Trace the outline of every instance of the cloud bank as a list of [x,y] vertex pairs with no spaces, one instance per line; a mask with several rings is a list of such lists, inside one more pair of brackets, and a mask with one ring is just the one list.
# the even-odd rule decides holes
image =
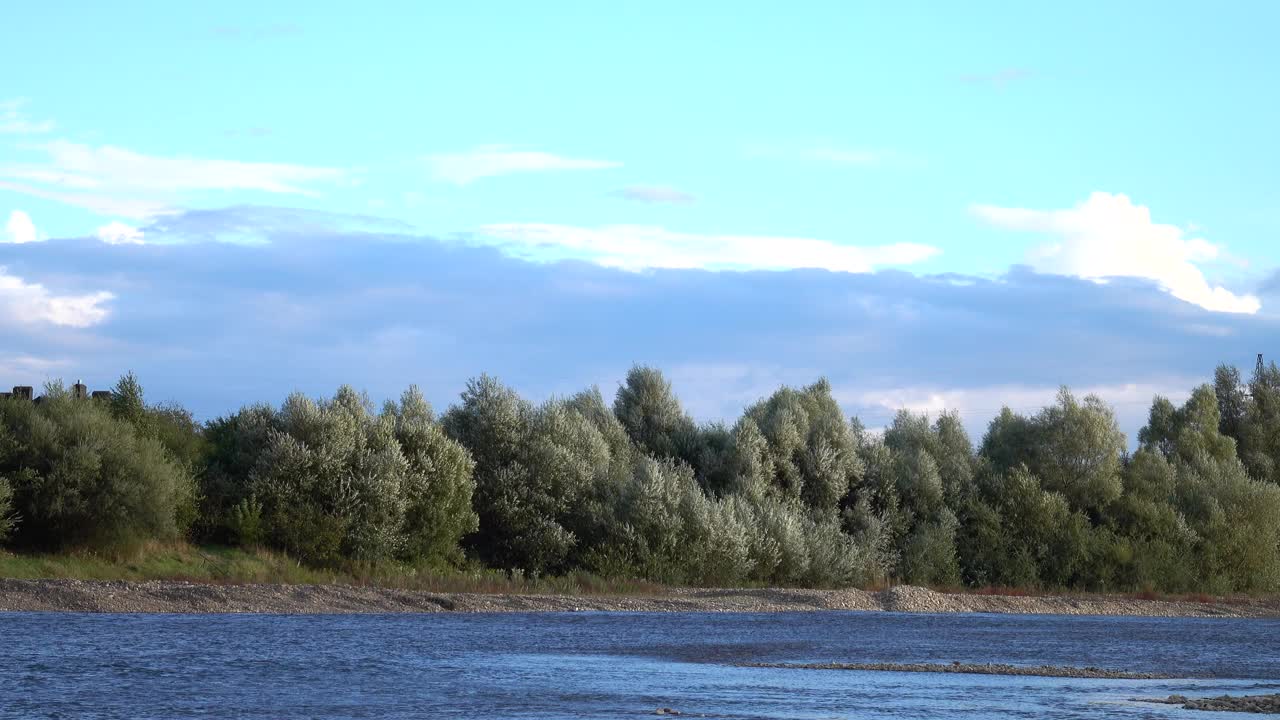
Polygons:
[[1183,230],[1173,225],[1154,223],[1148,208],[1133,204],[1126,195],[1096,192],[1074,208],[1062,210],[1039,210],[981,205],[974,206],[973,211],[978,217],[997,227],[1053,235],[1055,240],[1032,251],[1028,260],[1037,271],[1098,280],[1115,277],[1133,277],[1153,280],[1175,297],[1211,311],[1250,314],[1258,312],[1262,304],[1256,295],[1235,293],[1223,287],[1210,285],[1199,264],[1217,259],[1221,250],[1216,246],[1200,238],[1185,238]]
[[[127,369],[138,371],[156,401],[182,400],[205,419],[252,400],[278,401],[294,389],[318,396],[345,382],[367,390],[375,400],[396,396],[408,383],[418,383],[438,407],[452,403],[468,377],[489,371],[536,400],[596,383],[610,396],[632,362],[652,363],[668,372],[684,402],[702,419],[734,419],[744,406],[786,383],[802,384],[827,375],[848,410],[872,425],[887,423],[893,405],[958,409],[976,436],[1000,403],[1036,407],[1062,383],[1115,400],[1125,431],[1136,432],[1146,414],[1147,394],[1186,391],[1224,361],[1247,366],[1280,337],[1280,318],[1215,312],[1176,299],[1150,280],[1119,278],[1105,284],[1018,267],[997,278],[948,275],[921,276],[894,270],[854,273],[817,270],[714,272],[698,269],[657,269],[638,274],[583,261],[526,262],[489,247],[443,242],[405,232],[356,230],[330,216],[256,207],[182,213],[145,228],[145,245],[109,245],[88,237],[0,247],[0,260],[25,279],[8,279],[2,314],[8,347],[48,366],[43,372],[76,374],[94,386],[106,386]],[[45,324],[15,322],[12,296],[41,297],[82,298],[81,304],[34,302]],[[258,226],[256,244],[219,242],[218,233]],[[44,381],[28,362],[27,375],[7,383]],[[1071,309],[1071,332],[1061,331],[1063,308]],[[36,292],[36,277],[51,286]]]
[[824,269],[835,272],[864,273],[883,266],[914,264],[928,259],[941,252],[935,247],[908,243],[862,247],[809,238],[680,233],[653,226],[609,226],[594,228],[532,223],[488,224],[478,232],[478,241],[496,246],[517,257],[539,260],[579,259],[609,267],[635,271],[651,269],[758,270]]

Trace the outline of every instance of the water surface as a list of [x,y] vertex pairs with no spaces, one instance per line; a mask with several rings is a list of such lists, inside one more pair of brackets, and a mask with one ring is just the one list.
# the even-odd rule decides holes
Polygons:
[[[1280,621],[821,612],[774,614],[647,614],[571,613],[348,616],[0,614],[0,718],[258,718],[650,718],[659,706],[710,718],[1177,718],[1246,717],[1129,702],[1130,697],[1280,691]],[[1091,666],[1188,676],[1195,680],[1121,681],[968,675],[740,668],[735,662],[987,662]]]

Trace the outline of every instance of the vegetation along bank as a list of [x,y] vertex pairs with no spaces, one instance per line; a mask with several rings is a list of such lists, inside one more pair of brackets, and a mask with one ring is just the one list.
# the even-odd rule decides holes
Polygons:
[[693,422],[657,369],[635,367],[610,403],[597,388],[535,405],[490,376],[471,380],[455,405],[438,415],[414,387],[379,409],[350,387],[322,400],[293,394],[280,407],[260,404],[202,423],[179,406],[147,404],[137,378],[126,374],[111,392],[93,399],[51,383],[38,403],[21,396],[0,398],[0,543],[14,558],[45,554],[126,556],[151,543],[188,543],[274,552],[305,569],[348,574],[503,571],[512,579],[581,575],[683,586],[879,587],[900,584],[1110,592],[1271,593],[1280,588],[1280,368],[1261,363],[1247,383],[1234,368],[1222,367],[1181,406],[1157,397],[1132,455],[1109,407],[1096,397],[1079,398],[1064,389],[1053,404],[1030,416],[1004,409],[974,446],[956,415],[900,413],[882,434],[844,416],[825,380],[802,388],[785,387],[753,404],[734,424]]

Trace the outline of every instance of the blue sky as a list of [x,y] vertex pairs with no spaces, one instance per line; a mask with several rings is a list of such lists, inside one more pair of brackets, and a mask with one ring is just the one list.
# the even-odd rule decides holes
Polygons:
[[1280,18],[1274,3],[870,3],[491,3],[447,8],[435,3],[221,3],[200,9],[171,3],[47,3],[8,9],[0,62],[0,350],[0,375],[21,383],[74,375],[102,385],[135,368],[155,399],[183,399],[204,418],[297,389],[318,395],[348,381],[380,399],[415,381],[440,405],[450,403],[468,376],[488,370],[536,398],[597,383],[609,393],[633,360],[661,365],[699,418],[729,417],[778,385],[829,376],[846,407],[876,425],[895,407],[960,409],[976,433],[1000,404],[1034,410],[1062,383],[1108,398],[1132,432],[1155,393],[1182,395],[1220,360],[1248,365],[1256,352],[1279,352],[1280,309],[1280,95],[1270,91],[1280,56],[1268,34]]

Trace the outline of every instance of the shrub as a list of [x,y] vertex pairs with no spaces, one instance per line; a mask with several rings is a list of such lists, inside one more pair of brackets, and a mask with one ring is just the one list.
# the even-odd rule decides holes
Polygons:
[[265,539],[262,504],[254,498],[245,498],[235,505],[228,514],[227,525],[235,542],[242,547],[252,548],[260,546]]
[[216,517],[208,535],[248,545],[261,542],[316,564],[395,559],[430,565],[458,561],[458,539],[475,529],[475,514],[471,511],[472,463],[465,449],[445,436],[416,387],[406,391],[399,402],[388,403],[380,414],[373,414],[366,399],[344,386],[329,400],[314,401],[299,394],[291,395],[278,410],[265,406],[252,406],[209,424],[209,466],[204,478],[206,516]]
[[579,506],[589,501],[615,466],[612,447],[593,413],[580,411],[575,401],[552,400],[537,408],[491,377],[483,376],[468,383],[460,405],[451,408],[442,420],[446,433],[469,450],[475,459],[475,484],[474,507],[479,516],[479,529],[468,542],[486,564],[510,571],[521,570],[535,575],[566,570],[572,554],[585,552],[571,526],[584,519]]
[[8,537],[17,523],[17,517],[13,510],[12,502],[13,498],[12,487],[7,479],[0,477],[0,542],[4,542]]
[[114,418],[102,404],[75,399],[58,384],[49,384],[42,403],[0,402],[0,422],[7,440],[0,449],[0,475],[9,478],[15,510],[24,518],[14,537],[19,544],[33,547],[58,548],[90,544],[107,545],[176,537],[184,531],[183,520],[191,517],[195,491],[189,472],[172,459],[157,439],[141,435],[130,423]]

